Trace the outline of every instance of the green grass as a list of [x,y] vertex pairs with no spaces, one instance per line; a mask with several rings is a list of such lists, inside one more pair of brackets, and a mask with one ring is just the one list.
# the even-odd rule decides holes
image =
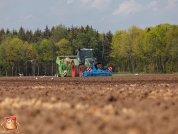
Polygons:
[[136,74],[131,73],[125,73],[121,72],[123,73],[113,73],[113,76],[132,76]]
[[[121,72],[123,73],[113,73],[113,76],[133,76],[137,73],[129,73],[125,72],[127,73]],[[138,75],[153,75],[162,74],[166,74],[164,73],[138,73]],[[174,72],[176,73],[166,73],[169,74],[178,74],[178,72]]]

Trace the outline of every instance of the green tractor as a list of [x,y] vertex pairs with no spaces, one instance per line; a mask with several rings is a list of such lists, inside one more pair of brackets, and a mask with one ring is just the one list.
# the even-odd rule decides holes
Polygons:
[[112,69],[111,67],[108,69],[103,70],[102,67],[101,63],[97,62],[93,56],[93,49],[92,49],[82,48],[84,49],[80,49],[76,50],[77,55],[75,56],[57,56],[56,61],[57,65],[58,65],[56,74],[56,77],[79,77],[96,76],[112,76]]

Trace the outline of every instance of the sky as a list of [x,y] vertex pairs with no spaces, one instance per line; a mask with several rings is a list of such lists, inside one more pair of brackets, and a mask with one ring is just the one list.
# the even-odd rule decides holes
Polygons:
[[0,29],[8,29],[12,31],[14,29],[18,31],[21,26],[26,30],[31,30],[34,32],[37,28],[44,31],[45,27],[51,28],[62,24],[67,27],[78,27],[87,25],[91,26],[95,29],[100,33],[106,33],[110,31],[114,34],[118,30],[124,30],[129,28],[134,25],[143,28],[147,27],[154,26],[164,23],[174,24],[178,25],[178,0],[0,0]]

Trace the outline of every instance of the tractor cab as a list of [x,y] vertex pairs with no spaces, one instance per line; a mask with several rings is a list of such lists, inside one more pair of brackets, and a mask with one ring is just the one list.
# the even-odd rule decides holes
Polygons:
[[80,62],[81,63],[85,63],[85,60],[86,58],[94,62],[93,53],[93,49],[88,49],[85,48],[77,50],[77,56]]

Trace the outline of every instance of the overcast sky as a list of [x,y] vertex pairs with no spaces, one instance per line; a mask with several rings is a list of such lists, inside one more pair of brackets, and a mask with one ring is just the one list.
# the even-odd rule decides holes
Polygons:
[[18,30],[22,26],[26,30],[32,30],[33,32],[38,28],[44,31],[47,24],[50,29],[53,26],[57,26],[61,24],[65,25],[66,27],[77,26],[79,27],[88,25],[99,31],[101,33],[110,31],[114,34],[118,30],[128,29],[133,25],[143,28],[150,26],[155,26],[162,23],[178,24],[178,0],[0,0],[0,29],[4,28],[5,30],[8,28],[10,30],[14,29]]

